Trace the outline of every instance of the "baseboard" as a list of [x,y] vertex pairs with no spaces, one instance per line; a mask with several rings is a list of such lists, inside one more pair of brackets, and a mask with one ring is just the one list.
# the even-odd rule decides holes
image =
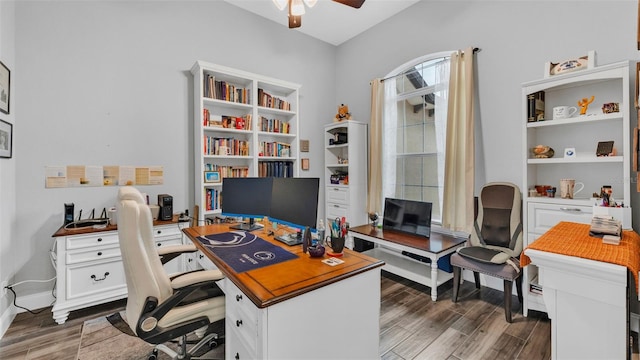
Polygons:
[[7,330],[10,326],[17,313],[15,307],[13,306],[9,306],[2,314],[0,317],[0,338],[2,338]]
[[[55,299],[50,291],[43,291],[45,292],[36,293],[22,296],[18,296],[15,302],[19,306],[33,311],[37,311],[39,309],[49,307],[54,303]],[[15,307],[13,304],[13,299],[11,294],[10,296],[12,302],[10,308],[15,309],[16,313],[26,312],[27,310],[20,308]]]

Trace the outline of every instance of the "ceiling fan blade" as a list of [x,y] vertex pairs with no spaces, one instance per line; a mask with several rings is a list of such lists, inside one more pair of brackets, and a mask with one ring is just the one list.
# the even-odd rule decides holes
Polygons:
[[365,0],[333,0],[333,1],[352,7],[358,9],[362,6]]

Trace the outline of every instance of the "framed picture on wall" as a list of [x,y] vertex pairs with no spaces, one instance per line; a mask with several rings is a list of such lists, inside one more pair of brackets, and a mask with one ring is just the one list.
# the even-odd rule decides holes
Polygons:
[[10,84],[10,71],[0,60],[0,111],[6,114],[9,114]]
[[12,127],[13,125],[7,122],[0,120],[0,158],[12,158]]

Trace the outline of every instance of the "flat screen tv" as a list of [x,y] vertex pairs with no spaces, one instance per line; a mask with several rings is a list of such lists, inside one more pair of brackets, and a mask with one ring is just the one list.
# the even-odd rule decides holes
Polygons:
[[316,226],[319,190],[319,178],[301,178],[274,178],[271,201],[270,220],[296,228],[304,229],[307,226],[314,229]]
[[419,201],[390,198],[385,198],[385,204],[383,216],[383,229],[389,229],[423,236],[430,237],[432,208],[432,203]]
[[243,223],[232,226],[232,228],[241,230],[252,231],[259,228],[255,223],[255,219],[270,215],[273,178],[242,177],[240,178],[223,178],[223,187],[221,199],[221,204],[222,214],[226,216],[249,218],[249,224]]

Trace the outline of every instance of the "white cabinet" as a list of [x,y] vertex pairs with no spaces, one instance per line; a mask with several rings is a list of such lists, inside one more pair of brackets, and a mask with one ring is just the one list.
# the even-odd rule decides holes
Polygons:
[[[61,236],[56,236],[56,272],[57,276],[56,301],[52,309],[54,319],[58,324],[62,324],[67,320],[69,312],[123,298],[127,296],[126,280],[122,263],[117,230],[104,231],[78,234],[65,234]],[[174,223],[154,226],[154,235],[157,246],[179,245],[183,243],[181,228],[189,223]],[[183,263],[179,257],[164,265],[167,272],[172,273],[182,271]]]
[[367,199],[368,159],[368,137],[367,124],[355,121],[350,120],[325,125],[324,143],[325,147],[324,155],[325,165],[325,213],[328,224],[337,217],[345,217],[351,226],[364,225],[368,222],[366,208]]
[[[613,199],[628,206],[630,202],[630,162],[632,150],[630,144],[630,116],[632,104],[630,97],[631,87],[629,81],[633,67],[626,61],[529,82],[522,85],[523,161],[525,165],[522,186],[525,247],[560,221],[590,223],[594,201],[590,199],[593,193],[600,193],[601,186],[608,185],[613,187]],[[526,317],[528,310],[546,311],[541,294],[543,290],[538,281],[538,269],[533,264],[524,268],[523,283],[524,304],[523,312]],[[553,108],[557,106],[576,106],[578,100],[595,96],[585,115],[578,115],[565,119],[553,119]],[[544,91],[544,120],[528,122],[529,95]],[[560,179],[572,179],[584,183],[585,188],[572,199],[560,198]],[[612,141],[618,153],[614,156],[596,157],[597,142]],[[534,190],[536,185],[557,187],[555,197],[531,196],[529,191]],[[549,158],[536,158],[531,151],[536,145],[546,145],[554,149],[555,155]],[[618,103],[620,112],[604,113],[602,109],[606,103]],[[575,156],[565,156],[565,149],[575,149]]]
[[[298,124],[299,85],[198,60],[191,69],[194,79],[194,119],[195,203],[200,209],[198,222],[200,226],[221,212],[221,182],[224,177],[297,177],[299,165]],[[205,171],[215,171],[219,173],[206,176]]]

